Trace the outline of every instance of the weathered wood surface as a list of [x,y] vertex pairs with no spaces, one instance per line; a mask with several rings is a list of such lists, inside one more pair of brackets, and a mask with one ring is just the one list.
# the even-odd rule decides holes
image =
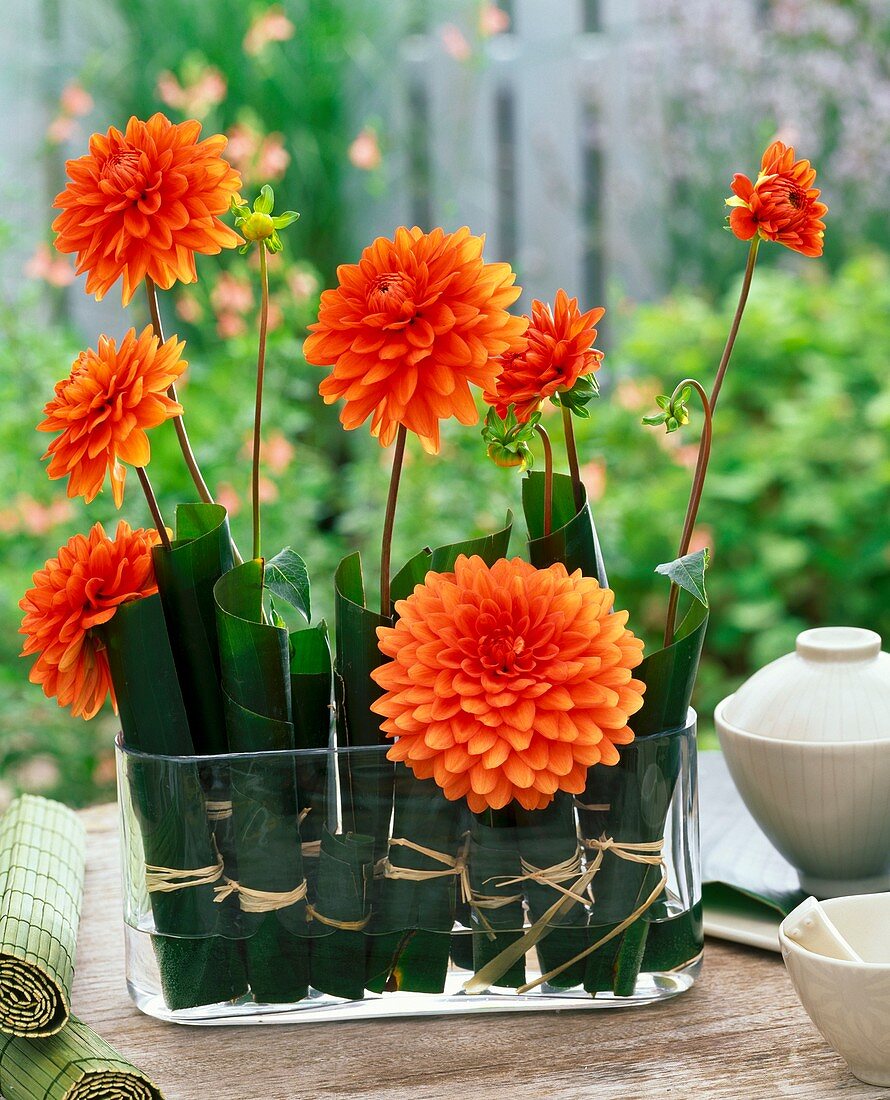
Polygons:
[[138,1014],[125,990],[118,870],[116,809],[108,805],[83,812],[89,835],[87,886],[74,993],[74,1010],[159,1083],[169,1100],[304,1100],[344,1098],[367,1100],[499,1100],[520,1096],[525,1100],[679,1100],[691,1097],[719,1100],[829,1100],[833,1097],[888,1099],[888,1092],[860,1084],[822,1040],[798,1004],[779,957],[709,940],[704,972],[693,991],[662,1005],[624,1011],[590,1011],[286,1026],[194,1029],[163,1024]]

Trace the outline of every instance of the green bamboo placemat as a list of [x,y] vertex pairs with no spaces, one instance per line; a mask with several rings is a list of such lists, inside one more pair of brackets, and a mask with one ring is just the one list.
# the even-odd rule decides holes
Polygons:
[[85,852],[84,828],[75,814],[65,806],[40,797],[23,795],[12,804],[0,823],[0,1031],[16,1036],[43,1037],[57,1033],[69,1018],[77,932],[83,891]]
[[82,1021],[72,1016],[67,1027],[53,1036],[39,1040],[5,1036],[0,1037],[0,1091],[6,1100],[164,1100],[162,1093],[153,1082],[124,1059]]

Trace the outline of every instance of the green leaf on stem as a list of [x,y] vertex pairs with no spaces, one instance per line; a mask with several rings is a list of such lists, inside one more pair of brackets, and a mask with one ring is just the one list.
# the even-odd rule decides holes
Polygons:
[[705,585],[705,573],[709,563],[710,553],[707,547],[703,549],[686,555],[671,562],[658,565],[655,570],[656,573],[666,576],[670,581],[690,594],[705,607],[709,606]]
[[284,600],[300,613],[307,623],[311,620],[310,585],[308,570],[304,561],[292,548],[286,547],[265,563],[264,587]]

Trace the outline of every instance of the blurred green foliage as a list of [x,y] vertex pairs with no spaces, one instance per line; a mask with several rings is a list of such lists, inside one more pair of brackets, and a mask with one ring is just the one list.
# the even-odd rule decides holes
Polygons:
[[[695,543],[712,546],[712,620],[696,698],[707,737],[712,706],[757,667],[792,648],[797,630],[822,623],[866,625],[890,637],[890,396],[886,366],[886,328],[890,307],[890,259],[864,254],[830,276],[818,262],[800,262],[793,271],[759,271],[715,420],[714,455]],[[599,374],[602,390],[589,421],[578,423],[579,445],[618,607],[630,609],[632,626],[651,645],[659,644],[668,588],[653,568],[674,557],[702,418],[691,403],[691,424],[671,435],[640,424],[656,398],[688,374],[710,385],[734,304],[734,291],[715,308],[690,291],[651,306],[629,307],[613,322],[622,334]],[[26,664],[16,659],[17,602],[32,572],[71,534],[100,519],[110,528],[117,518],[107,492],[89,508],[64,501],[64,486],[46,481],[38,460],[47,439],[32,431],[44,402],[78,350],[71,339],[38,323],[33,311],[23,306],[0,311],[0,472],[7,490],[0,520],[3,672],[0,681],[0,781],[8,791],[21,785],[84,803],[111,793],[113,716],[85,724],[70,718],[26,681]],[[317,309],[317,278],[307,266],[299,266],[301,296],[293,293],[291,266],[272,270],[273,288],[283,312],[270,337],[264,440],[264,535],[269,553],[291,543],[311,565],[316,613],[330,615],[332,570],[342,553],[362,549],[372,600],[390,457],[366,432],[338,432],[315,390],[322,373],[302,362],[298,336]],[[232,510],[236,538],[249,541],[247,501],[255,355],[253,312],[257,278],[245,259],[234,272],[242,285],[243,325],[228,340],[212,332],[191,358],[188,379],[182,391],[190,431],[207,478]],[[480,430],[447,424],[440,456],[426,456],[414,442],[409,448],[396,525],[395,565],[418,549],[495,528],[509,506],[520,516],[520,475],[488,462]],[[192,497],[170,424],[152,433],[152,476],[169,521],[176,501]],[[206,281],[180,292],[194,321],[211,316],[213,285]],[[133,523],[148,524],[147,512],[131,477],[123,514]],[[559,415],[545,414],[563,470]],[[524,533],[519,519],[510,552],[521,553]],[[161,306],[173,330],[173,297],[164,294]]]

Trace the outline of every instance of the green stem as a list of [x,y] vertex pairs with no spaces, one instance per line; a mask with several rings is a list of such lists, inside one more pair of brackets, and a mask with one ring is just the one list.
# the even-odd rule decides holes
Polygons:
[[[712,445],[712,407],[704,389],[699,382],[694,379],[687,378],[679,383],[671,396],[671,407],[685,387],[693,388],[700,399],[704,413],[704,421],[695,471],[677,557],[684,557],[688,552],[702,496]],[[666,648],[673,643],[679,594],[678,585],[671,583],[663,646]]]
[[[183,416],[174,417],[174,426],[184,460],[202,501],[213,504],[213,497],[202,475],[190,443]],[[155,282],[146,274],[145,282],[152,323],[160,344],[165,341]],[[177,401],[177,393],[175,384],[171,384],[167,392],[171,400]]]
[[545,536],[551,534],[552,523],[553,477],[553,456],[551,443],[548,433],[542,425],[538,424],[535,429],[541,438],[544,452],[545,465],[544,501],[543,532]]
[[572,483],[575,506],[578,511],[584,506],[584,490],[581,478],[580,467],[576,442],[574,432],[571,409],[562,405],[562,416],[566,448]]
[[143,467],[135,467],[155,525],[158,531],[162,544],[167,550],[171,550],[171,544],[158,502],[146,471]]
[[381,616],[388,619],[392,616],[390,591],[391,571],[391,551],[398,491],[406,443],[407,431],[404,425],[400,424],[397,433],[383,531],[380,574]]
[[710,409],[713,415],[728,366],[750,289],[760,241],[760,237],[756,235],[751,242],[738,303],[736,309],[714,382],[709,401]]
[[269,287],[265,241],[259,241],[260,265],[261,299],[256,392],[253,443],[252,483],[253,541],[253,559],[261,558],[260,491],[260,458],[263,386],[264,379],[269,306]]

